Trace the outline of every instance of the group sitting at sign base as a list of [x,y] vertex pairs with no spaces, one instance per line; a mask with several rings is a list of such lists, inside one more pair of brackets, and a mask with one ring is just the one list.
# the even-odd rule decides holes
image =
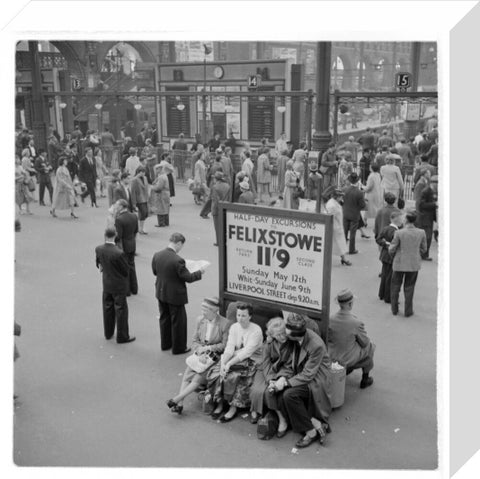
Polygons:
[[316,321],[304,315],[292,312],[256,309],[249,303],[235,302],[229,304],[225,317],[221,316],[219,298],[204,298],[201,306],[202,314],[198,319],[192,345],[193,354],[186,359],[187,365],[178,394],[166,402],[172,413],[182,415],[184,399],[192,393],[199,393],[204,413],[220,423],[230,422],[236,418],[240,411],[249,412],[249,421],[256,426],[258,439],[283,438],[290,430],[301,435],[295,447],[304,448],[317,441],[323,445],[332,429],[329,420],[332,408],[342,405],[333,402],[335,371],[344,368],[347,374],[362,368],[361,390],[374,384],[371,375],[375,346],[368,337],[363,323],[353,313],[354,294],[349,290],[343,290],[335,297],[340,309],[330,320],[328,331],[328,345],[323,341]]

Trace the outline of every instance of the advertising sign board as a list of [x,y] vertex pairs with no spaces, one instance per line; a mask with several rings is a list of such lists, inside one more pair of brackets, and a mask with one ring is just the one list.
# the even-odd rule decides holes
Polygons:
[[229,203],[221,203],[220,216],[223,240],[220,246],[220,296],[232,300],[243,300],[262,306],[302,313],[315,318],[325,320],[323,325],[328,324],[330,290],[332,243],[332,217],[328,215]]

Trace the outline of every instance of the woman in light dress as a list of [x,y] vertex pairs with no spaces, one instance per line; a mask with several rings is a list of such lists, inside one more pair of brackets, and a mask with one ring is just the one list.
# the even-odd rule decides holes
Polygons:
[[351,262],[345,258],[347,251],[347,244],[346,242],[343,224],[343,210],[342,206],[344,194],[342,190],[332,187],[331,188],[331,192],[325,191],[324,196],[331,195],[325,206],[326,214],[333,214],[333,250],[334,254],[338,254],[340,256],[342,265],[351,266]]
[[382,178],[381,182],[381,186],[383,191],[383,195],[388,192],[394,194],[397,202],[401,194],[403,194],[404,185],[401,173],[400,168],[394,164],[394,156],[386,156],[386,164],[380,168],[380,174]]
[[157,223],[156,227],[164,227],[169,226],[170,195],[170,191],[168,179],[168,174],[173,173],[174,169],[170,163],[166,162],[162,165],[155,165],[156,178],[152,186],[150,197],[150,208],[153,214],[157,215]]
[[56,210],[63,210],[70,209],[70,216],[74,219],[79,218],[74,214],[75,194],[73,183],[67,166],[68,160],[67,156],[60,159],[61,163],[56,172],[56,181],[53,196],[52,208],[49,213],[54,217],[57,217]]
[[20,156],[16,155],[15,158],[15,200],[19,210],[19,213],[22,214],[22,206],[25,202],[26,208],[26,213],[30,215],[32,214],[30,210],[29,204],[31,200],[31,197],[29,193],[28,188],[29,173],[25,171],[21,164]]
[[378,211],[380,209],[383,207],[383,198],[381,182],[381,177],[379,172],[380,168],[378,164],[372,163],[370,166],[370,173],[367,179],[366,185],[364,189],[366,202],[367,202],[367,218],[375,218]]
[[296,189],[299,184],[299,179],[296,173],[293,169],[294,161],[290,159],[286,164],[285,180],[284,183],[285,185],[283,195],[283,207],[287,209],[298,209],[298,199],[294,197],[294,193]]

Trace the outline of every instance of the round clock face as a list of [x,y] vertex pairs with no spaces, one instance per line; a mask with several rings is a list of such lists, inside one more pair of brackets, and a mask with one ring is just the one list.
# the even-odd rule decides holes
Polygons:
[[220,66],[216,66],[214,70],[214,74],[215,78],[220,79],[223,77],[224,73],[224,69]]

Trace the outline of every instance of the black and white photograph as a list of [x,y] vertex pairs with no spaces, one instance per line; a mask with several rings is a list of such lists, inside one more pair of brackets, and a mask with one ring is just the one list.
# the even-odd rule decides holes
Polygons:
[[7,135],[14,135],[15,179],[9,207],[14,213],[13,318],[6,318],[14,325],[12,459],[16,467],[176,468],[252,470],[345,470],[438,471],[441,452],[439,409],[439,335],[443,327],[439,295],[444,256],[444,133],[440,66],[444,49],[436,36],[352,35],[351,39],[283,33],[236,40],[215,31],[182,35],[122,33],[112,24],[112,34],[24,32],[4,47],[14,50],[14,120]]

